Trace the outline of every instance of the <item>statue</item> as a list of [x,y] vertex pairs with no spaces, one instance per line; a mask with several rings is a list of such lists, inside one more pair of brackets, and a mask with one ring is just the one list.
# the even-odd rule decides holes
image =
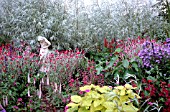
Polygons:
[[[51,57],[50,59],[51,54],[54,54],[54,52],[49,50],[49,49],[51,45],[51,44],[45,37],[39,36],[38,35],[38,40],[40,43],[40,47],[41,45],[39,55],[40,56],[40,60],[39,62],[41,66],[39,71],[41,72],[37,74],[40,75],[40,73],[45,73],[47,77],[46,78],[46,84],[49,85],[50,85],[49,74],[50,76],[50,65],[51,59],[50,61]],[[62,87],[61,82],[58,87],[57,83],[53,82],[51,82],[52,87],[53,85],[54,92],[55,92],[59,91],[57,92],[61,93],[61,89]],[[44,82],[44,78],[42,78],[39,85],[37,86],[39,86],[38,89],[39,87],[38,94],[39,98],[41,98],[42,94],[41,87],[42,89],[42,85]]]
[[40,54],[40,61],[42,61],[42,67],[40,69],[41,72],[48,72],[49,71],[49,67],[47,66],[45,66],[45,62],[49,62],[48,61],[49,56],[48,58],[49,53],[49,49],[48,48],[51,44],[45,37],[39,36],[38,37],[38,41],[39,41],[41,46],[39,56]]
[[[49,85],[49,73],[48,73],[50,70],[49,56],[50,52],[49,47],[51,44],[45,37],[39,36],[38,37],[38,41],[40,42],[40,46],[41,46],[39,55],[40,57],[40,61],[39,62],[41,66],[40,68],[40,72],[45,73],[47,76],[46,80],[46,84]],[[41,84],[44,83],[44,78],[42,78],[41,82],[40,80],[39,90],[39,94],[38,92],[39,98],[41,98],[41,92],[42,94],[41,89]]]

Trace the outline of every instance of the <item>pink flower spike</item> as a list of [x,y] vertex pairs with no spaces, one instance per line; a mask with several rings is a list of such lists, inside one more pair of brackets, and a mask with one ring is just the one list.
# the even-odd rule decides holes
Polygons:
[[84,91],[87,92],[87,93],[91,91],[88,89]]
[[153,103],[152,102],[148,102],[149,105],[153,105]]

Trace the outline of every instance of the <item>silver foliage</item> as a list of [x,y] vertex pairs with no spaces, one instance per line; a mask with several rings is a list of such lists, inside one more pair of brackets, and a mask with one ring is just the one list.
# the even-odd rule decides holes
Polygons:
[[91,6],[86,6],[82,0],[58,0],[54,1],[44,0],[1,0],[0,9],[0,34],[6,34],[11,36],[14,38],[30,40],[31,39],[35,39],[39,35],[43,35],[52,40],[53,44],[56,48],[64,49],[79,47],[84,48],[88,48],[99,44],[95,43],[102,43],[104,37],[109,39],[114,38],[124,38],[129,37],[133,38],[139,35],[155,37],[160,36],[165,36],[164,31],[164,26],[168,25],[163,21],[156,15],[156,11],[152,8],[150,3],[144,4],[138,0],[131,0],[131,2],[127,2],[126,0],[119,0],[116,4],[111,1],[104,0],[99,4],[96,0]]

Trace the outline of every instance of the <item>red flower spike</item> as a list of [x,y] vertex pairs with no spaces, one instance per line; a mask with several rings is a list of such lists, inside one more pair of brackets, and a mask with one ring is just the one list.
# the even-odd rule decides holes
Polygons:
[[108,47],[108,42],[106,38],[104,38],[104,47],[108,48],[106,47]]
[[148,80],[148,83],[151,83],[152,81],[153,80]]
[[112,38],[111,43],[112,44],[114,44],[114,38]]

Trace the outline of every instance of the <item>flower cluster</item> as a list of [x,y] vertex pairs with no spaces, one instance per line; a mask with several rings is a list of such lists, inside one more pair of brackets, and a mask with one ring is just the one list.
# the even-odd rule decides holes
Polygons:
[[164,49],[166,53],[166,58],[168,58],[169,60],[170,56],[170,38],[167,38],[166,41]]
[[141,93],[142,101],[146,101],[147,99],[151,99],[150,100],[149,104],[154,104],[152,103],[158,102],[159,106],[159,107],[163,106],[163,112],[169,112],[170,110],[168,110],[170,105],[170,84],[164,81],[160,81],[152,80],[142,79],[142,87],[143,91]]
[[138,38],[133,39],[129,38],[126,40],[118,40],[117,42],[117,46],[115,47],[119,48],[123,49],[123,50],[129,58],[133,58],[133,57],[138,55],[138,54],[141,49],[141,45],[147,41],[149,39],[145,38],[141,38],[139,35]]
[[[104,85],[104,75],[101,74],[97,75],[96,76],[97,72],[95,69],[95,65],[94,61],[90,61],[90,59],[87,63],[87,67],[86,65],[83,70],[83,68],[79,69],[81,68],[77,68],[75,72],[72,76],[73,77],[70,77],[68,82],[70,83],[68,83],[69,87],[68,88],[64,88],[67,93],[70,94],[70,92],[71,92],[75,94],[77,94],[79,89],[79,87],[89,84],[93,84],[91,83],[96,84],[102,86]],[[79,94],[82,94],[82,91],[80,91]]]
[[[35,110],[40,109],[39,107],[35,107],[34,103],[40,103],[37,94],[36,88],[35,86],[43,75],[44,74],[37,75],[39,70],[39,65],[40,67],[41,63],[39,63],[39,56],[31,51],[32,50],[29,44],[21,43],[21,47],[20,48],[14,47],[10,44],[8,45],[0,45],[0,86],[5,88],[0,93],[0,99],[5,99],[2,101],[6,103],[2,105],[8,110],[6,111],[13,111],[10,109],[17,110],[22,110],[22,108],[32,109]],[[65,51],[61,52],[55,51],[54,53],[50,54],[50,58],[48,63],[50,63],[51,73],[50,80],[50,84],[56,82],[57,82],[55,88],[52,88],[52,84],[49,88],[55,90],[55,95],[50,97],[52,100],[49,101],[50,105],[56,105],[52,102],[56,99],[60,101],[58,105],[68,102],[66,97],[59,97],[55,97],[59,94],[61,96],[64,94],[68,94],[63,87],[68,87],[67,82],[73,83],[75,81],[79,84],[79,80],[71,80],[73,75],[74,71],[79,64],[83,56],[83,53],[78,50],[74,51]],[[33,103],[28,104],[28,97],[33,99]],[[12,98],[8,104],[10,106],[7,106],[6,99],[10,99]],[[42,99],[43,98],[45,97],[44,90],[45,86],[42,89],[43,95]],[[54,91],[47,91],[49,92],[45,94],[50,94]],[[46,80],[44,80],[44,83],[46,83]],[[3,98],[4,95],[5,98]],[[19,98],[18,100],[16,99]]]
[[[128,57],[129,58],[133,58],[133,57],[138,55],[138,53],[141,49],[141,45],[149,39],[145,38],[144,39],[139,36],[137,37],[139,38],[133,38],[135,39],[128,38],[124,40],[117,39],[117,41],[114,37],[110,42],[105,38],[104,39],[104,47],[108,49],[110,51],[108,52],[112,52],[117,48],[121,48]],[[122,58],[124,55],[125,54],[119,53],[119,54]]]
[[149,68],[153,67],[154,64],[164,64],[167,59],[170,59],[170,40],[169,37],[163,45],[162,44],[151,41],[148,41],[143,44],[143,49],[138,53],[140,54],[138,54],[140,58],[141,58],[143,62],[143,66],[147,68]]

